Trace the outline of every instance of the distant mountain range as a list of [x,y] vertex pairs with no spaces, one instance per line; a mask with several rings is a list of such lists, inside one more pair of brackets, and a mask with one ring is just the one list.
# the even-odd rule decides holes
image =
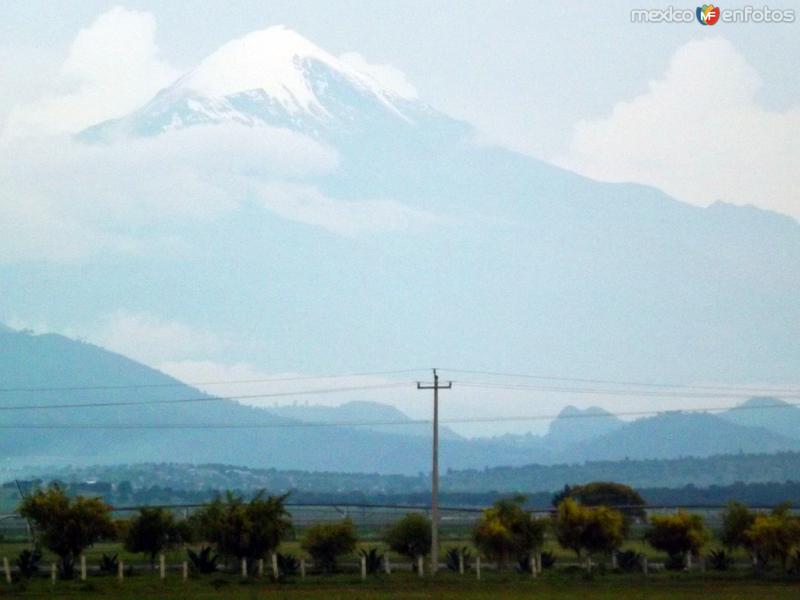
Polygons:
[[[230,400],[218,400],[146,366],[96,346],[57,335],[36,335],[5,329],[0,330],[0,409],[0,425],[5,430],[0,442],[0,469],[29,465],[74,465],[153,462],[224,463],[266,468],[413,474],[429,471],[430,444],[427,425],[348,427],[346,423],[370,421],[378,423],[405,421],[409,418],[393,407],[371,402],[349,402],[338,407],[292,406],[269,409],[247,407]],[[565,408],[545,436],[512,436],[466,439],[444,428],[441,455],[442,469],[454,469],[626,459],[654,459],[800,450],[800,409],[775,399],[755,399],[722,415],[671,413],[624,423],[600,409]],[[96,403],[94,407],[56,408],[75,404]],[[302,426],[311,420],[317,427]],[[229,427],[216,430],[208,425]],[[754,408],[766,404],[779,407]],[[149,404],[129,405],[143,400]]]

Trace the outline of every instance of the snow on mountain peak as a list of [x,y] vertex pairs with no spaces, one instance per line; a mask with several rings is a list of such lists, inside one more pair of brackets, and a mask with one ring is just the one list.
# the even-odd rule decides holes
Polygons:
[[325,112],[317,98],[308,77],[307,68],[309,61],[316,61],[337,72],[356,86],[372,94],[389,107],[396,110],[391,104],[391,97],[399,95],[396,90],[390,90],[380,85],[376,79],[335,57],[296,32],[283,26],[274,26],[266,29],[253,32],[224,44],[178,82],[178,86],[209,98],[220,98],[248,91],[261,90],[288,109]]

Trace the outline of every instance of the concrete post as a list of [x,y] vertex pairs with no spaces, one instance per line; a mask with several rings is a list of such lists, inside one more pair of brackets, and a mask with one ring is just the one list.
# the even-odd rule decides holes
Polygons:
[[273,552],[271,556],[272,564],[273,575],[275,579],[278,579],[280,575],[278,566],[277,553]]
[[463,576],[464,574],[464,561],[463,550],[459,548],[458,558],[459,556],[459,574]]
[[54,586],[55,585],[57,578],[57,568],[55,563],[51,563],[50,576],[51,574],[51,582]]
[[475,565],[476,571],[476,576],[477,580],[481,580],[481,561],[480,556],[477,556]]
[[643,573],[646,577],[647,576],[649,571],[648,563],[648,559],[645,555],[642,559],[642,567]]
[[165,579],[166,573],[165,556],[162,552],[159,556],[159,569],[160,579]]
[[123,580],[124,578],[124,564],[122,560],[118,560],[117,571],[117,576],[119,580]]
[[183,581],[187,581],[188,579],[188,562],[183,560],[182,565],[182,577]]
[[385,571],[387,575],[391,574],[391,570],[390,559],[388,551],[384,554],[384,565]]
[[247,576],[247,559],[248,558],[244,557],[241,560],[241,576],[244,578],[248,577]]
[[306,575],[306,563],[304,558],[301,558],[300,563],[300,571],[301,579],[305,579]]
[[366,557],[362,555],[360,560],[361,576],[362,581],[366,580],[366,573],[367,575],[366,566]]
[[422,556],[418,556],[417,564],[419,577],[423,577],[424,575],[424,561]]
[[536,560],[534,556],[531,556],[529,562],[529,567],[531,574],[532,578],[536,578],[537,576]]
[[261,558],[258,560],[257,567],[258,577],[263,579],[264,571],[264,560],[265,559]]
[[10,566],[9,561],[7,557],[3,557],[3,565],[5,576],[6,582],[10,584],[12,581]]
[[81,581],[86,581],[87,575],[86,558],[84,554],[80,554],[80,573]]

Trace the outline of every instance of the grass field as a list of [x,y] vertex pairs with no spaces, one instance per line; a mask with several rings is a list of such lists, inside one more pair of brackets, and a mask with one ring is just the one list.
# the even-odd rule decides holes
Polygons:
[[175,574],[162,581],[152,574],[133,576],[121,582],[112,577],[91,577],[87,583],[58,581],[54,587],[45,577],[22,584],[0,584],[0,597],[96,598],[165,599],[221,598],[228,599],[267,598],[350,600],[381,598],[520,598],[559,599],[578,598],[582,600],[605,599],[741,599],[796,600],[800,595],[800,580],[754,579],[749,575],[729,573],[723,578],[716,574],[684,574],[662,573],[645,578],[638,575],[598,575],[588,581],[583,574],[574,572],[548,572],[535,580],[517,573],[484,573],[481,581],[477,581],[473,574],[462,577],[445,571],[433,579],[421,579],[411,573],[395,573],[390,576],[370,577],[365,583],[351,575],[309,577],[305,580],[279,584],[252,579],[244,580],[232,575],[205,576],[184,582]]

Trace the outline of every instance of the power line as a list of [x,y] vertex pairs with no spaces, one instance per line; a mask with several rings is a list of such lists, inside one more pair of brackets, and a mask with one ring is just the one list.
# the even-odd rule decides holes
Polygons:
[[[432,424],[431,419],[410,419],[399,421],[358,421],[322,422],[306,421],[263,423],[228,423],[184,424],[180,423],[130,424],[0,424],[0,429],[74,429],[79,430],[110,429],[132,430],[143,429],[259,429],[321,427],[357,427],[402,426]],[[751,406],[736,405],[699,407],[679,410],[666,410],[660,409],[640,410],[605,412],[601,414],[591,413],[522,415],[508,416],[440,419],[440,423],[449,424],[490,423],[567,419],[630,417],[656,415],[673,415],[716,412],[720,411],[761,410],[794,407],[800,406],[800,402],[784,402],[783,404]]]
[[721,385],[717,386],[671,383],[661,383],[634,381],[581,378],[557,376],[550,376],[535,374],[525,374],[490,371],[468,370],[462,369],[444,368],[440,371],[465,374],[540,380],[595,384],[600,385],[628,386],[662,388],[670,388],[725,391],[760,393],[769,394],[776,393],[800,393],[800,388],[781,388],[761,387],[731,386]]
[[19,387],[0,388],[0,393],[23,392],[51,392],[74,391],[97,391],[123,389],[141,389],[197,386],[247,384],[332,379],[352,377],[364,377],[413,373],[428,370],[426,369],[404,369],[398,370],[359,372],[313,376],[276,377],[271,378],[185,382],[177,381],[161,383],[141,384],[117,384],[77,386]]
[[[748,399],[753,397],[753,393],[719,392],[679,392],[644,390],[627,390],[579,387],[546,386],[512,383],[505,383],[483,382],[464,380],[455,380],[460,385],[466,387],[511,390],[523,390],[545,392],[615,396],[657,397],[674,398],[741,398]],[[780,394],[782,398],[800,399],[800,390],[795,390],[792,395]]]
[[335,393],[393,388],[410,385],[409,382],[396,382],[394,383],[332,388],[323,388],[281,392],[227,396],[210,396],[176,399],[136,400],[113,402],[98,402],[26,405],[0,406],[0,411],[39,410],[89,408],[152,405],[162,405],[192,403],[201,403],[234,400],[271,398]]

